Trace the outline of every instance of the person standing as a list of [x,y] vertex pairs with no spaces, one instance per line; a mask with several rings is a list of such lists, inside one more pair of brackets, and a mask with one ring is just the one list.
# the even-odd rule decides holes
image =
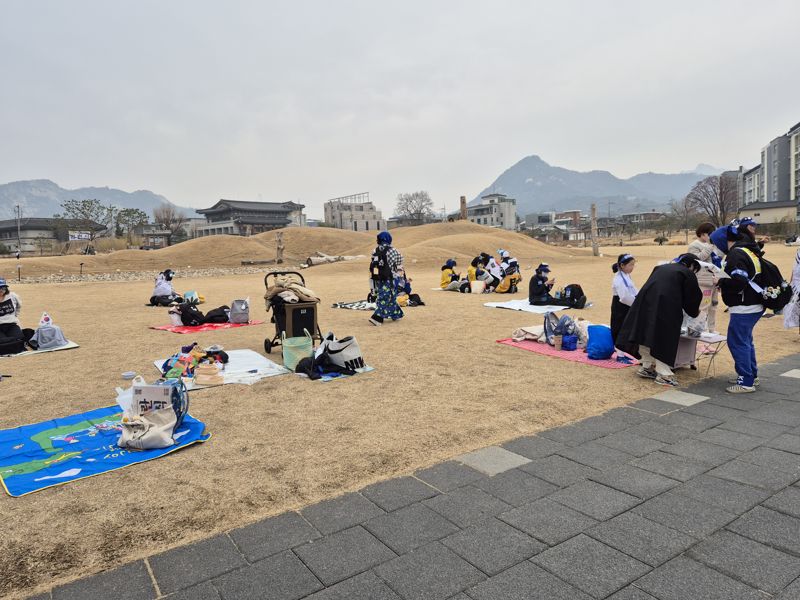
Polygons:
[[403,271],[403,258],[399,251],[392,246],[392,236],[386,231],[382,231],[377,236],[377,246],[372,255],[370,264],[371,282],[376,299],[376,309],[369,321],[372,325],[381,326],[386,318],[396,321],[403,317],[403,312],[397,302],[396,291],[394,280],[396,275]]
[[725,261],[724,270],[729,277],[719,280],[723,300],[729,308],[730,319],[727,334],[727,345],[732,356],[737,377],[729,381],[732,385],[725,390],[730,393],[754,393],[758,384],[758,370],[753,335],[753,329],[765,311],[761,295],[749,284],[761,271],[760,260],[764,253],[755,238],[756,221],[748,219],[746,223],[733,228],[731,233],[738,236],[729,250]]
[[642,358],[642,367],[636,372],[640,377],[654,379],[657,384],[674,387],[679,385],[672,370],[677,354],[684,311],[691,317],[697,317],[702,296],[697,280],[696,273],[700,267],[695,256],[691,254],[683,254],[674,262],[655,267],[647,281],[636,296],[616,340],[620,344],[638,344]]
[[[715,275],[710,268],[702,267],[697,274],[698,283],[703,294],[703,299],[701,303],[699,316],[695,319],[685,318],[684,324],[689,332],[701,333],[707,331],[715,332],[717,306],[719,301]],[[719,268],[720,258],[716,252],[717,248],[710,240],[710,236],[715,230],[715,226],[711,222],[700,223],[696,230],[696,239],[689,244],[687,252],[695,255],[699,261],[715,265]]]
[[798,249],[796,255],[790,282],[793,290],[793,296],[792,300],[784,309],[784,328],[788,329],[800,327],[800,249]]
[[617,345],[616,340],[631,306],[635,300],[638,290],[631,278],[631,273],[635,267],[636,261],[632,254],[619,254],[617,261],[612,266],[612,271],[615,275],[612,282],[612,299],[610,325],[612,336],[618,348],[639,359],[638,347],[623,343]]

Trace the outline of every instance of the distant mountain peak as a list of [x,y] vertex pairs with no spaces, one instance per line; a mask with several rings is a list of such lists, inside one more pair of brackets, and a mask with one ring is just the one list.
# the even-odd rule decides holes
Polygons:
[[719,175],[726,170],[707,164],[703,163],[699,163],[693,170],[689,171],[681,171],[682,174],[692,173],[696,173],[708,176]]

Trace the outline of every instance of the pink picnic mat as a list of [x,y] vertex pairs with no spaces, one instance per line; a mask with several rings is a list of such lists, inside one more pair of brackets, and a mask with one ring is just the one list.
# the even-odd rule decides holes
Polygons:
[[172,326],[168,325],[164,326],[150,326],[151,329],[167,331],[180,334],[184,334],[204,332],[255,325],[263,324],[264,320],[255,320],[248,323],[209,323],[197,326]]
[[548,344],[527,340],[517,342],[510,338],[496,340],[499,343],[519,348],[525,350],[574,362],[584,363],[594,366],[610,369],[618,369],[633,366],[638,363],[634,358],[632,363],[628,364],[616,361],[616,352],[611,359],[601,360],[597,360],[589,359],[587,354],[581,349],[570,351],[558,350]]

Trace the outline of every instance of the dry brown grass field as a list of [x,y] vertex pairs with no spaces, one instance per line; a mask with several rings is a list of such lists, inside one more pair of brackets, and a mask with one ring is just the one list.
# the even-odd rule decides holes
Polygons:
[[[611,264],[620,248],[603,249],[605,257],[593,257],[588,250],[549,247],[517,234],[454,223],[393,231],[397,247],[406,255],[409,274],[427,306],[407,309],[405,319],[376,329],[367,323],[368,313],[329,308],[332,302],[364,298],[367,288],[366,259],[311,268],[304,272],[308,284],[322,299],[318,315],[322,330],[357,337],[373,372],[325,384],[290,375],[269,378],[251,386],[231,385],[192,393],[192,415],[205,422],[213,438],[163,458],[18,498],[0,496],[0,596],[17,597],[78,577],[393,477],[477,448],[593,415],[664,390],[636,377],[633,369],[608,370],[554,359],[495,343],[517,327],[541,322],[539,315],[486,308],[482,303],[509,297],[435,292],[441,260],[454,255],[464,268],[470,255],[503,247],[518,255],[528,281],[530,266],[547,259],[560,283],[581,282],[594,306],[576,313],[595,322],[609,322]],[[168,322],[166,309],[143,306],[151,291],[150,281],[93,283],[13,285],[24,302],[23,325],[34,327],[42,310],[47,310],[80,349],[19,358],[0,359],[1,372],[14,376],[0,383],[0,428],[9,428],[113,404],[121,372],[131,370],[155,379],[152,362],[190,341],[263,351],[263,338],[274,333],[272,324],[186,336],[148,329]],[[263,274],[196,279],[180,278],[184,267],[236,266],[240,260],[274,257],[274,233],[247,239],[224,237],[191,241],[162,251],[122,251],[103,256],[24,259],[24,273],[72,272],[83,258],[94,271],[176,269],[178,290],[195,289],[207,296],[206,310],[246,295],[259,300],[264,293]],[[287,255],[298,259],[318,250],[333,254],[364,254],[372,247],[372,235],[328,230],[286,230]],[[780,317],[761,321],[756,330],[759,358],[763,362],[800,350],[797,331],[784,331]],[[633,249],[639,258],[633,277],[640,286],[658,260],[672,258],[681,248],[644,246]],[[796,249],[772,244],[768,254],[788,275]],[[677,376],[684,385],[700,380],[702,372],[683,370]],[[727,351],[717,361],[717,374],[733,371]],[[262,302],[254,300],[251,318],[265,318]],[[718,327],[724,331],[728,317],[720,311]],[[1,261],[0,272],[13,268],[13,261]]]

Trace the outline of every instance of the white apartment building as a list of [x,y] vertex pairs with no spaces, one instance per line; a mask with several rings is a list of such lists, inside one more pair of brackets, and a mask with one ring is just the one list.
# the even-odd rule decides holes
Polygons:
[[516,206],[516,200],[508,197],[503,194],[495,194],[486,195],[481,197],[479,204],[467,207],[467,219],[474,223],[515,231],[517,227]]

